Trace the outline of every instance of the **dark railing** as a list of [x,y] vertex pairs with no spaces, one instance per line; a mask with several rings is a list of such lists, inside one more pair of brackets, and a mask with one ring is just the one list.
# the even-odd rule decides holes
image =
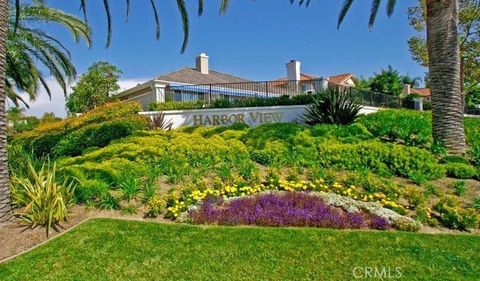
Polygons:
[[403,107],[403,99],[399,97],[383,93],[363,90],[361,90],[354,88],[348,88],[349,93],[357,100],[357,102],[365,106],[379,107],[394,108],[399,108]]
[[464,111],[464,114],[471,115],[480,115],[480,108],[470,107],[466,107]]
[[[207,105],[215,101],[222,100],[227,100],[231,101],[257,98],[264,99],[279,97],[283,96],[312,95],[320,93],[327,86],[325,81],[321,79],[313,79],[315,80],[293,81],[285,80],[235,83],[209,84],[185,85],[170,85],[166,90],[165,101],[203,101]],[[367,106],[380,107],[398,108],[402,107],[402,99],[394,96],[382,93],[369,91],[364,91],[353,88],[347,88],[350,94],[356,98],[360,104]]]
[[323,80],[319,79],[318,80],[298,81],[288,81],[288,80],[252,82],[229,83],[213,84],[185,85],[171,85],[167,88],[166,95],[166,101],[183,101],[204,100],[207,104],[211,101],[222,99],[226,99],[233,100],[238,99],[261,98],[268,98],[284,96],[284,95],[291,96],[302,94],[312,94],[321,91]]

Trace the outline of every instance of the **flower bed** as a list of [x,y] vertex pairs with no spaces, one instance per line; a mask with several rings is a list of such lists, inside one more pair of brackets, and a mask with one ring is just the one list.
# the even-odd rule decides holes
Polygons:
[[214,199],[209,198],[202,203],[198,208],[193,208],[190,212],[191,221],[196,224],[242,225],[274,226],[319,227],[324,228],[347,229],[369,228],[382,230],[390,228],[390,223],[384,218],[364,212],[355,212],[351,213],[346,211],[341,208],[332,206],[317,196],[301,192],[271,192],[252,196],[248,196],[226,201],[220,200],[216,203]]
[[268,184],[260,184],[252,186],[245,185],[223,186],[217,189],[210,188],[203,190],[195,190],[190,193],[185,194],[171,205],[167,210],[167,217],[177,218],[183,212],[198,202],[210,197],[217,198],[228,198],[249,195],[269,190],[290,191],[317,191],[334,193],[357,200],[365,202],[377,202],[382,206],[395,210],[401,213],[405,213],[405,208],[395,202],[395,200],[386,196],[385,194],[378,192],[372,195],[361,191],[353,185],[347,186],[337,182],[331,185],[327,184],[322,178],[315,181],[289,181],[283,180],[273,181]]

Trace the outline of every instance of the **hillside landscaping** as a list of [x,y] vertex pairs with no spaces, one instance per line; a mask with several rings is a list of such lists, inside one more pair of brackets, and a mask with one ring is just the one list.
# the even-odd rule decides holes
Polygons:
[[[470,151],[466,157],[449,156],[441,145],[431,141],[431,113],[406,110],[387,110],[361,117],[349,125],[316,124],[312,126],[282,123],[262,125],[253,129],[241,123],[228,127],[189,127],[170,131],[147,129],[156,127],[147,119],[136,114],[140,109],[135,103],[112,103],[80,116],[38,127],[32,131],[14,135],[10,142],[10,164],[13,178],[33,177],[27,163],[32,163],[33,170],[40,168],[44,158],[49,156],[49,163],[56,163],[53,171],[50,164],[45,169],[55,172],[60,181],[73,181],[76,188],[71,191],[58,191],[67,199],[65,205],[82,204],[99,209],[118,210],[125,214],[143,213],[144,217],[161,217],[189,223],[266,225],[271,226],[311,226],[337,228],[352,228],[395,229],[416,231],[424,225],[462,230],[477,229],[479,225],[480,171],[480,119],[466,118],[465,123]],[[26,208],[24,187],[14,180],[12,186],[13,201],[20,211],[18,215],[30,224],[36,210]],[[258,213],[235,218],[220,210],[234,206],[253,205]],[[287,210],[293,216],[292,223],[275,214]],[[62,221],[64,216],[59,216],[49,223],[43,222],[35,225],[51,225]],[[210,217],[204,215],[212,212],[216,213]]]

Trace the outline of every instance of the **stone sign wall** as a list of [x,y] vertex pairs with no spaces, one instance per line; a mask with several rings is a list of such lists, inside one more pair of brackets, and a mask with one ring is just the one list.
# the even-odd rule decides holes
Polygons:
[[[260,107],[236,108],[209,109],[187,110],[181,110],[157,112],[140,112],[141,115],[152,117],[163,113],[167,122],[172,122],[172,128],[178,128],[184,126],[210,126],[231,125],[237,123],[243,123],[252,126],[258,126],[266,123],[289,122],[299,122],[306,109],[306,105],[298,105],[294,106],[282,106]],[[379,108],[368,107],[364,107],[361,112],[365,114],[377,111]]]

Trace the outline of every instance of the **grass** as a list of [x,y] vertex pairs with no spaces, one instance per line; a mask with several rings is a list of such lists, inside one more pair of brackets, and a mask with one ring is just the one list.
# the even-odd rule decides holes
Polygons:
[[480,274],[480,237],[468,235],[432,235],[396,232],[344,231],[319,229],[297,228],[210,227],[125,221],[106,219],[94,219],[86,222],[75,229],[40,247],[0,266],[0,280],[285,280],[354,280],[352,270],[356,267],[390,268],[395,275],[395,268],[399,267],[402,275],[401,280],[476,280]]

